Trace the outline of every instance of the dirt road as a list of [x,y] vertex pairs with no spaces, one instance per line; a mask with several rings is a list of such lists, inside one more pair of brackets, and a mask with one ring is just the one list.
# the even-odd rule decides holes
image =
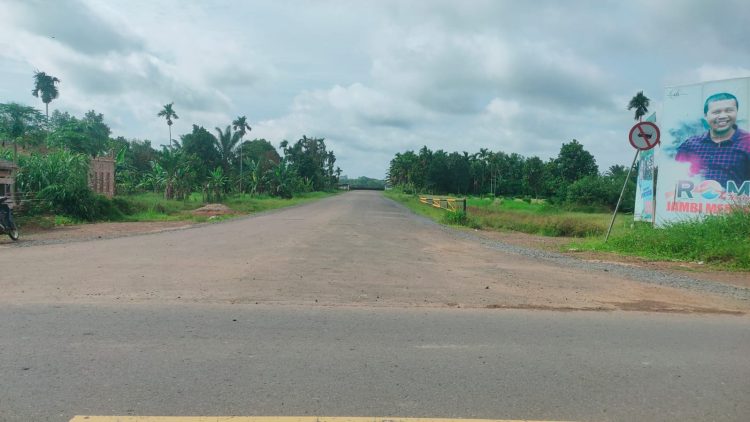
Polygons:
[[678,288],[652,283],[651,274],[610,271],[606,268],[574,265],[558,260],[529,256],[478,242],[415,216],[376,192],[352,192],[296,208],[216,224],[145,235],[54,244],[0,245],[0,302],[11,303],[193,302],[224,303],[302,304],[399,307],[406,306],[496,308],[532,308],[570,310],[639,310],[746,313],[750,309],[747,288],[734,295],[708,289]]

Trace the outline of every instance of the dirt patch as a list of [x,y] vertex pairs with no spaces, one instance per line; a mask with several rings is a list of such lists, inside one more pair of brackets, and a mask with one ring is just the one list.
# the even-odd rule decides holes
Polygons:
[[744,312],[738,311],[712,308],[689,306],[678,306],[669,303],[651,300],[636,300],[638,301],[626,302],[612,302],[618,309],[626,311],[663,312],[661,313],[700,313],[736,315],[744,315]]
[[506,305],[498,304],[484,306],[487,309],[512,309],[535,310],[543,310],[564,312],[585,311],[612,311],[615,309],[600,306],[594,307],[578,307],[556,306],[539,305],[529,304]]
[[[21,228],[21,237],[18,244],[53,242],[57,243],[72,242],[84,240],[105,239],[144,234],[157,233],[172,230],[177,230],[191,227],[196,224],[190,221],[163,221],[161,222],[112,222],[85,224],[47,228]],[[6,235],[0,238],[0,245],[13,243]]]
[[200,216],[205,216],[212,217],[210,216],[233,215],[237,213],[225,205],[221,204],[208,204],[191,212],[193,215]]

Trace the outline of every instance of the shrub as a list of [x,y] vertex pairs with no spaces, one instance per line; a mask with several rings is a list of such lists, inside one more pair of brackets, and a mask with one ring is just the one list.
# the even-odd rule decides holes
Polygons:
[[17,185],[24,201],[25,210],[31,215],[49,213],[62,214],[74,219],[91,221],[99,219],[116,220],[123,218],[123,213],[110,201],[105,197],[93,193],[88,187],[89,157],[84,154],[73,153],[65,150],[59,150],[44,155],[38,154],[19,157],[19,165],[20,169],[17,178]]
[[473,228],[479,228],[480,225],[477,219],[473,217],[468,215],[462,211],[457,211],[455,212],[449,211],[445,212],[441,218],[441,222],[444,224],[465,226]]

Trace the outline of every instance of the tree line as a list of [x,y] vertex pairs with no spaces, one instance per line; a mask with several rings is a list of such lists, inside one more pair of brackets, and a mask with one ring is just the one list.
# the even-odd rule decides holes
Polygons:
[[[621,189],[625,183],[623,202],[619,210],[633,212],[636,189],[637,171],[628,178],[629,168],[619,165],[611,166],[605,173],[600,173],[594,157],[574,138],[570,143],[563,143],[558,156],[545,162],[537,156],[525,157],[516,153],[495,152],[483,148],[477,153],[432,151],[425,146],[416,153],[412,151],[397,153],[390,163],[387,178],[389,184],[409,192],[418,193],[472,195],[498,195],[529,198],[542,198],[561,205],[587,209],[606,207],[612,209],[616,207]],[[627,110],[634,110],[634,120],[639,121],[647,114],[651,100],[640,91],[627,103]]]
[[[387,178],[390,185],[414,193],[469,195],[489,195],[528,198],[544,198],[554,203],[586,208],[614,208],[627,173],[625,166],[614,165],[601,175],[594,157],[575,138],[571,142],[563,143],[558,156],[545,161],[536,156],[528,157],[515,153],[496,152],[483,148],[478,153],[433,151],[425,146],[416,152],[411,150],[396,154],[390,163]],[[632,211],[635,192],[635,180],[632,176],[627,185],[623,211]]]
[[[206,201],[217,201],[229,193],[262,194],[287,198],[302,192],[330,190],[336,188],[341,171],[336,165],[335,153],[328,149],[323,138],[303,136],[294,142],[282,141],[279,146],[281,153],[266,139],[244,139],[251,129],[246,116],[239,116],[233,121],[212,131],[195,124],[190,132],[179,136],[179,140],[172,139],[171,125],[178,117],[172,102],[153,116],[165,118],[169,129],[170,144],[155,148],[151,141],[114,137],[102,114],[92,110],[79,117],[58,109],[49,114],[49,103],[59,97],[59,78],[36,71],[32,95],[40,97],[45,105],[44,115],[32,106],[16,103],[0,103],[0,158],[16,161],[20,168],[17,183],[22,198],[47,203],[51,212],[60,208],[60,198],[67,198],[65,207],[70,208],[76,195],[82,201],[93,201],[92,196],[82,193],[87,187],[88,168],[80,163],[88,163],[90,157],[107,155],[116,159],[116,188],[118,193],[161,192],[168,199],[185,199],[193,192],[202,192]],[[39,199],[55,190],[54,198]]]

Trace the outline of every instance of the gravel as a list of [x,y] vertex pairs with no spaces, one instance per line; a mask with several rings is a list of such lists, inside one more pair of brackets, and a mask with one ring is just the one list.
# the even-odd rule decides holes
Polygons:
[[632,280],[661,286],[685,289],[721,295],[741,300],[750,300],[750,289],[712,281],[708,281],[662,271],[658,271],[614,263],[594,262],[579,259],[558,253],[518,246],[498,241],[490,240],[472,233],[458,230],[438,223],[428,218],[414,213],[407,209],[403,204],[393,201],[400,207],[406,210],[424,224],[438,226],[441,230],[458,239],[469,240],[495,250],[550,262],[563,266],[592,271],[599,271],[603,273],[611,273],[626,277]]

